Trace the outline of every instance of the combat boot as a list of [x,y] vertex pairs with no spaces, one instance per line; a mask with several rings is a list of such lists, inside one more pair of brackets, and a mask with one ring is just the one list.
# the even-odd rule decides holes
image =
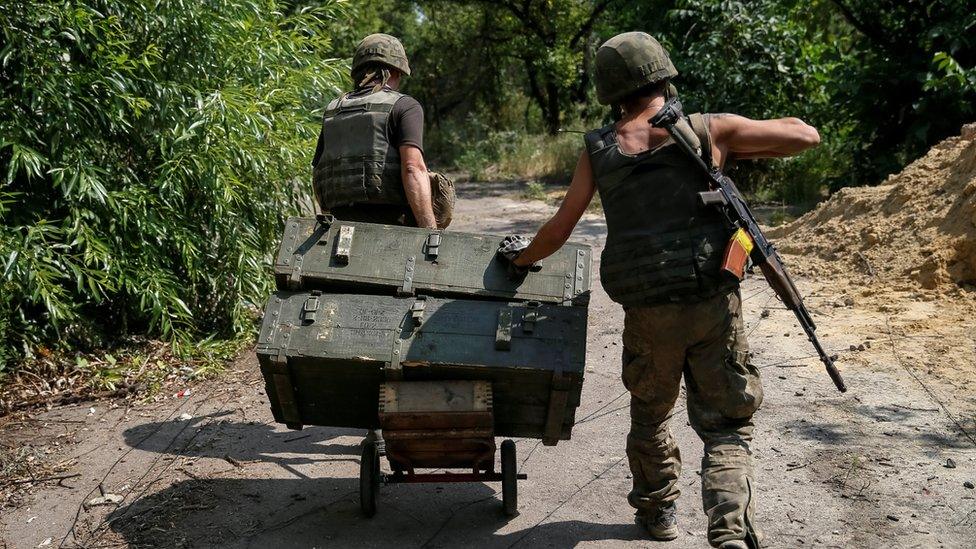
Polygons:
[[635,523],[647,532],[654,539],[660,541],[668,541],[676,539],[678,535],[676,516],[676,504],[672,502],[666,504],[654,512],[638,511],[635,517]]
[[719,549],[750,549],[749,545],[745,541],[741,540],[730,540],[723,542],[719,545]]

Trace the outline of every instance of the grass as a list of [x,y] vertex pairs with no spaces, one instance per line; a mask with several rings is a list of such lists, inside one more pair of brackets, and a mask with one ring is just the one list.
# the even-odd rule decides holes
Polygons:
[[197,380],[213,377],[221,372],[254,340],[250,336],[232,339],[210,339],[179,345],[141,338],[127,338],[112,348],[83,353],[55,352],[40,348],[33,359],[25,360],[16,371],[0,378],[0,417],[9,413],[62,402],[69,397],[72,401],[94,399],[114,394],[137,394],[146,399],[162,391]]
[[481,180],[510,180],[514,179],[551,182],[556,181],[568,182],[574,169],[582,148],[582,142],[579,136],[574,134],[544,135],[527,135],[512,131],[490,133],[487,138],[465,149],[455,161],[456,168],[469,173],[472,179]]

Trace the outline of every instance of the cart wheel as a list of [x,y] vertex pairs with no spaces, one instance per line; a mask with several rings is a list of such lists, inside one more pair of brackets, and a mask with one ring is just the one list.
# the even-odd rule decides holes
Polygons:
[[506,515],[510,517],[518,516],[517,473],[516,446],[512,440],[504,440],[501,445],[501,462],[503,502],[503,508]]
[[380,458],[376,445],[374,441],[366,441],[363,445],[360,470],[360,501],[361,509],[364,515],[369,518],[374,516],[376,512],[376,500],[379,489],[380,477]]

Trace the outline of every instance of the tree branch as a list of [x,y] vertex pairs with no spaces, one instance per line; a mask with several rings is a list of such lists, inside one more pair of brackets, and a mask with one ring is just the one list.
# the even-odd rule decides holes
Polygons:
[[580,40],[589,35],[594,25],[599,17],[609,6],[614,0],[601,0],[594,8],[590,15],[575,35],[571,39],[569,42],[570,47],[576,47]]
[[888,50],[894,49],[895,44],[889,40],[884,32],[877,30],[859,19],[851,7],[841,0],[831,0],[840,10],[845,19],[857,30],[871,40],[885,49]]

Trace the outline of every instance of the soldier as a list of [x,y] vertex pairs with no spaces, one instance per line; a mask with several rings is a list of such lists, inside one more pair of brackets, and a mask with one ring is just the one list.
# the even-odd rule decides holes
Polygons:
[[[596,55],[597,99],[620,114],[618,122],[585,134],[585,151],[581,154],[570,187],[559,209],[531,241],[523,237],[507,237],[498,251],[520,275],[564,244],[596,191],[600,194],[608,231],[600,267],[602,284],[610,297],[625,307],[622,380],[631,395],[631,427],[626,450],[634,481],[627,501],[637,510],[635,520],[655,540],[671,540],[677,538],[676,511],[680,455],[669,427],[683,374],[687,391],[689,420],[705,446],[701,475],[703,507],[708,519],[708,540],[712,546],[727,549],[758,548],[759,538],[754,521],[754,484],[752,454],[753,415],[763,401],[758,369],[748,362],[748,349],[743,326],[738,280],[720,274],[724,251],[733,231],[718,210],[700,205],[697,194],[708,189],[707,179],[662,129],[654,128],[647,122],[676,91],[669,81],[678,74],[662,45],[646,33],[634,32],[617,35],[602,45]],[[753,120],[732,114],[692,115],[686,120],[702,144],[701,153],[705,161],[720,167],[730,160],[793,156],[820,143],[817,130],[798,119]]]
[[[404,48],[398,38],[385,34],[373,34],[364,38],[355,49],[351,71],[354,90],[332,101],[326,109],[313,161],[313,189],[320,208],[342,220],[437,229],[447,228],[451,221],[455,197],[454,184],[441,174],[428,172],[423,155],[424,112],[416,99],[396,91],[403,77],[411,74]],[[380,430],[367,432],[367,440],[375,440],[382,455],[385,447]]]
[[356,47],[351,70],[354,90],[332,101],[326,109],[313,163],[313,186],[317,201],[322,210],[344,220],[423,227],[433,229],[444,228],[450,223],[455,197],[453,183],[442,175],[428,172],[423,155],[424,112],[416,99],[397,91],[403,77],[411,74],[404,48],[397,38],[384,34],[373,34],[363,39]]

